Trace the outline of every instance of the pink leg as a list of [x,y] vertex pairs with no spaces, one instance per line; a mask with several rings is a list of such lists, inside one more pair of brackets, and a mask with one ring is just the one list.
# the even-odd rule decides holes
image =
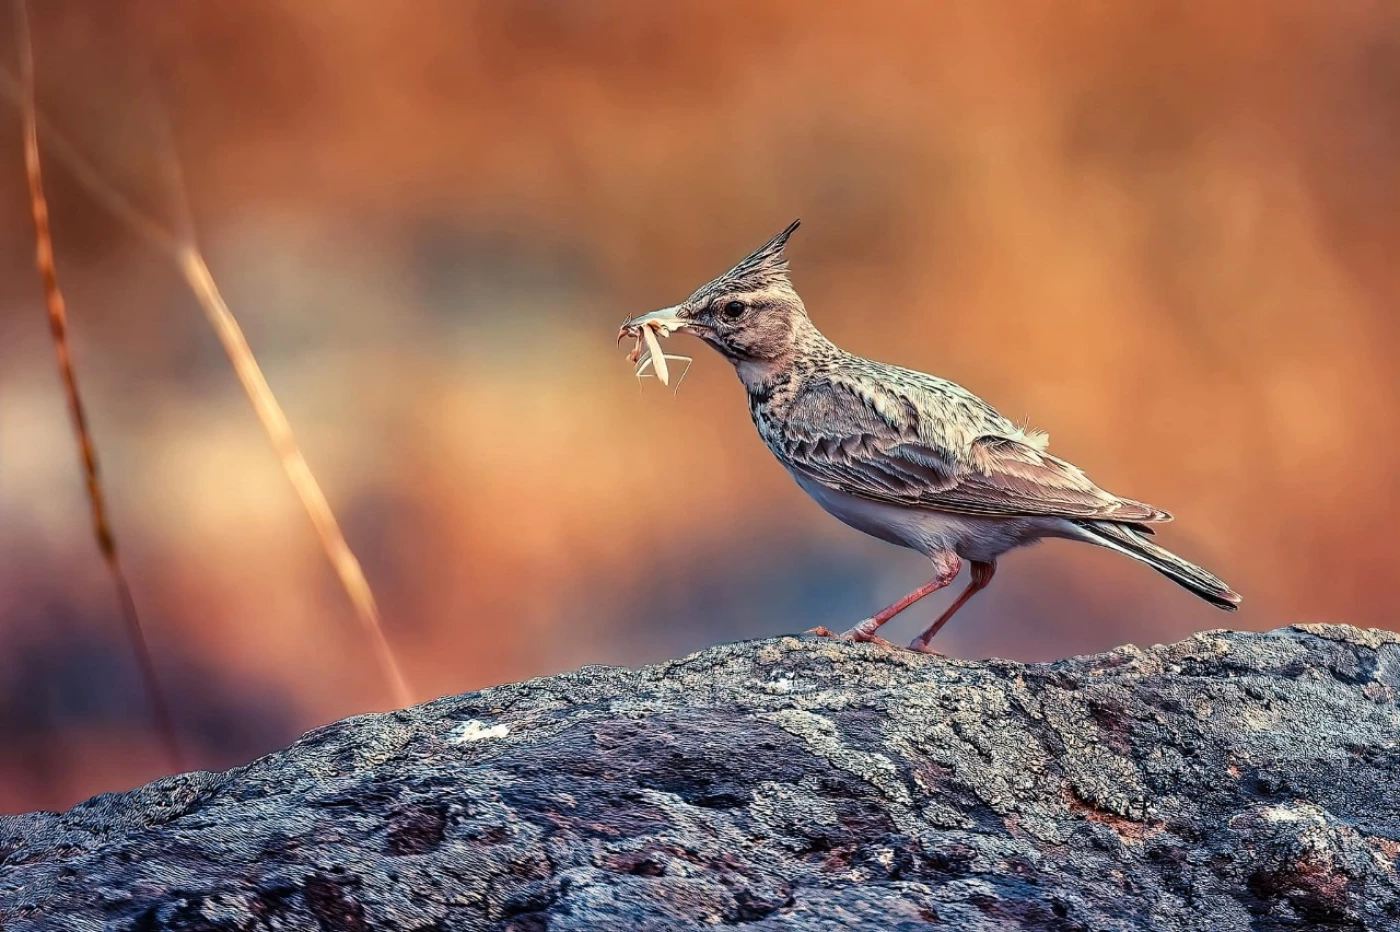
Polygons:
[[948,585],[957,575],[961,567],[961,560],[951,551],[934,558],[935,574],[927,583],[868,618],[863,620],[844,633],[837,636],[823,626],[809,632],[820,636],[837,637],[847,640],[866,642],[883,642],[875,633],[881,626],[919,600]]
[[923,652],[931,652],[928,645],[937,633],[966,602],[989,584],[994,574],[997,565],[993,562],[972,561],[971,566],[971,582],[959,596],[948,608],[926,631],[911,642],[910,649]]

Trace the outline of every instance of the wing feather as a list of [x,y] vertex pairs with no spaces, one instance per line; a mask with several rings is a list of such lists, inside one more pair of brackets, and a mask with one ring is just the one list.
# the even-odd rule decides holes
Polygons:
[[1048,516],[1140,523],[1170,521],[1170,515],[1144,503],[1117,497],[1096,486],[1079,468],[1045,452],[1043,434],[1021,431],[974,397],[977,406],[959,407],[960,398],[942,395],[932,400],[914,386],[891,388],[821,383],[805,388],[784,411],[782,436],[767,438],[775,453],[790,467],[828,487],[877,502],[978,516]]

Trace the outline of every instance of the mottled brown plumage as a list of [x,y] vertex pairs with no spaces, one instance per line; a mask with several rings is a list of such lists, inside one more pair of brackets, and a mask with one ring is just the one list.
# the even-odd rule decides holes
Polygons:
[[681,304],[625,322],[622,332],[634,335],[647,324],[693,333],[730,360],[747,390],[751,416],[765,444],[806,492],[838,519],[876,537],[920,551],[934,563],[935,574],[928,584],[852,628],[843,636],[869,641],[878,627],[913,602],[951,582],[964,559],[973,563],[973,583],[944,615],[910,646],[920,650],[967,599],[991,580],[997,558],[1009,549],[1049,537],[1079,540],[1116,550],[1146,563],[1218,607],[1233,611],[1240,597],[1216,577],[1150,542],[1150,525],[1172,520],[1165,511],[1103,491],[1075,466],[1050,454],[1046,434],[1020,428],[963,387],[935,376],[859,357],[836,346],[816,329],[788,276],[784,248],[796,222],[729,271],[700,288]]

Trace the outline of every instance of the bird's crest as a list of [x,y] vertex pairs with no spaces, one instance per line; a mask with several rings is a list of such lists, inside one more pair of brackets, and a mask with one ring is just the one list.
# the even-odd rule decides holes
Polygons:
[[712,283],[732,288],[737,286],[749,290],[760,291],[778,283],[788,284],[788,263],[783,251],[786,243],[791,235],[800,226],[800,220],[795,220],[781,232]]

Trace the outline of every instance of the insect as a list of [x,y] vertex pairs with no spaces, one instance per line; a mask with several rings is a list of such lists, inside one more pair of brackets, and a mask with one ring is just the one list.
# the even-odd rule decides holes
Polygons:
[[692,357],[663,353],[658,338],[665,338],[672,330],[660,321],[649,321],[637,327],[624,327],[620,330],[618,340],[631,336],[635,338],[635,344],[627,359],[638,364],[634,374],[639,380],[650,376],[648,369],[653,370],[657,379],[664,385],[669,385],[670,377],[669,361],[684,362],[685,366],[681,373],[676,386],[677,391],[692,362]]

